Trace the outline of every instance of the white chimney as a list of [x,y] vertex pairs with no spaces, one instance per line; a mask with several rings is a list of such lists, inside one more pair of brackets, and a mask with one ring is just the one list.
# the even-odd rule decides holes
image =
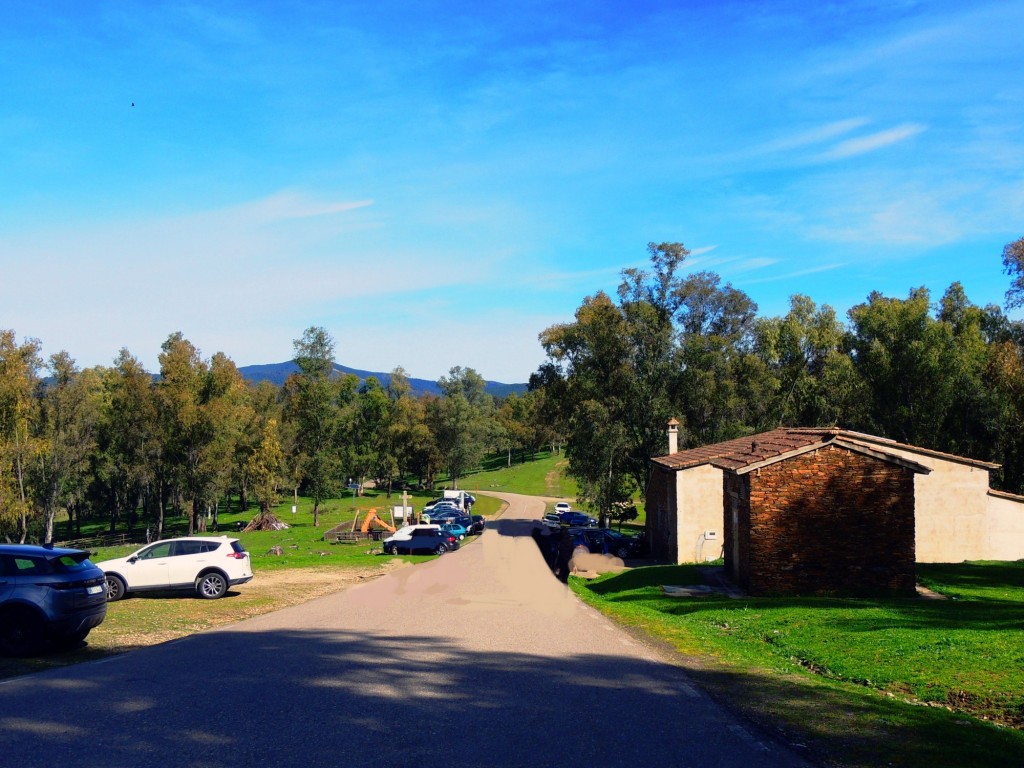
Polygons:
[[671,418],[668,422],[668,452],[670,455],[678,452],[678,427],[679,423],[675,418]]

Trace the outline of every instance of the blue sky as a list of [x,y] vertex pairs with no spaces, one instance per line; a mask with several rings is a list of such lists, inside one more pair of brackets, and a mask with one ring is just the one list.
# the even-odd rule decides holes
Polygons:
[[488,379],[523,382],[544,358],[536,335],[552,323],[569,321],[585,296],[617,287],[621,268],[645,265],[647,242],[682,241],[693,253],[687,266],[714,272],[755,299],[763,315],[783,314],[795,292],[845,312],[875,290],[897,297],[922,284],[937,298],[957,279],[975,304],[1001,303],[1009,279],[1001,273],[1001,247],[1024,234],[1024,4],[1003,2],[488,2],[42,2],[6,7],[0,37],[0,326],[41,340],[46,356],[65,348],[82,366],[109,365],[123,346],[155,370],[161,342],[180,330],[208,356],[222,350],[240,365],[284,361],[305,327],[325,326],[336,340],[339,363],[433,379],[455,365],[472,366]]

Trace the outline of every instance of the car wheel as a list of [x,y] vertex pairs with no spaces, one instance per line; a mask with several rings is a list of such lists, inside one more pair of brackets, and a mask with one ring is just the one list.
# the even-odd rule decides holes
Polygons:
[[107,598],[108,602],[112,602],[120,600],[126,595],[126,585],[123,579],[116,575],[111,574],[106,576],[107,592]]
[[620,546],[616,552],[617,556],[622,559],[626,559],[629,555],[629,549],[624,546]]
[[205,599],[215,599],[223,597],[227,590],[228,585],[224,576],[217,572],[210,572],[200,577],[196,586],[197,592],[199,596]]
[[439,543],[436,547],[434,551],[435,555],[440,555],[444,554],[447,550],[447,546],[443,543]]
[[26,656],[43,649],[44,642],[43,623],[39,616],[30,610],[14,610],[0,616],[0,654],[19,657]]
[[53,639],[53,646],[60,650],[68,650],[76,647],[83,641],[92,629],[88,628],[83,630],[79,630],[73,633],[57,637]]

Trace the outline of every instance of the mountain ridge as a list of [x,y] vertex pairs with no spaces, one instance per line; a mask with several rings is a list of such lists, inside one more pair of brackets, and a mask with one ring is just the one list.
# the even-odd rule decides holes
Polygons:
[[[285,362],[273,364],[258,364],[238,367],[239,373],[248,381],[255,383],[266,380],[277,386],[283,385],[288,376],[299,371],[293,359]],[[527,391],[527,383],[507,383],[485,380],[485,391],[495,397],[505,397],[512,393],[521,394]],[[385,387],[391,380],[391,373],[375,372],[352,368],[334,362],[333,369],[336,373],[356,375],[362,382],[372,376]],[[436,381],[406,376],[414,394],[441,394],[441,390]]]

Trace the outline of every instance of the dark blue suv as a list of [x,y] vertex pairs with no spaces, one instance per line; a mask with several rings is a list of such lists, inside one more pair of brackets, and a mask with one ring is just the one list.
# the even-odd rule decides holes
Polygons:
[[87,552],[81,550],[30,545],[0,544],[0,653],[15,656],[24,656],[41,652],[49,647],[66,648],[80,643],[92,629],[104,620],[107,607],[106,579],[103,572],[89,561]]

